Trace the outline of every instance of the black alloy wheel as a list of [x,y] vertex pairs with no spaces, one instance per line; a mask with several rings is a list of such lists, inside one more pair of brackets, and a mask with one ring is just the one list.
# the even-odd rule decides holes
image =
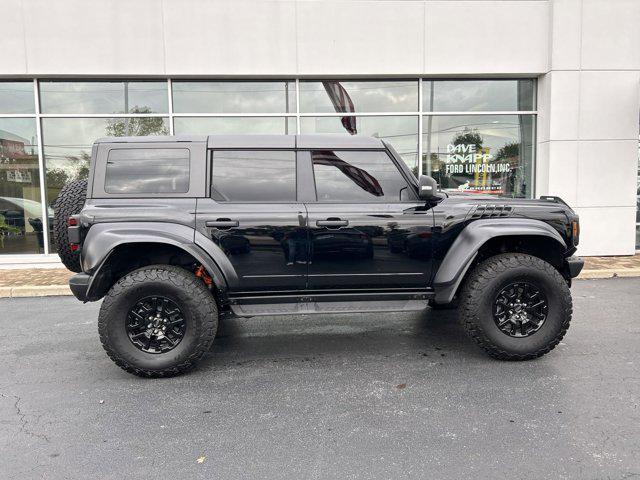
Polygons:
[[548,308],[548,302],[546,297],[540,289],[528,282],[515,282],[507,285],[497,295],[493,305],[493,317],[496,324],[503,333],[512,337],[527,337],[537,332],[542,326],[547,318]]
[[175,348],[185,336],[186,322],[180,309],[175,302],[163,296],[149,296],[140,300],[132,306],[127,315],[126,331],[132,343],[141,351],[154,354],[165,353]]

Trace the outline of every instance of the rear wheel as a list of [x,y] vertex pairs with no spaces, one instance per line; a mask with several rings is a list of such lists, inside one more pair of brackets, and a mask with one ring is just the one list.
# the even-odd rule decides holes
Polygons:
[[204,284],[191,273],[178,267],[163,265],[158,265],[138,269],[121,278],[111,289],[103,301],[99,316],[99,331],[102,344],[110,358],[123,369],[138,376],[149,377],[165,377],[183,373],[194,367],[211,346],[218,326],[218,312],[215,300]]
[[67,226],[68,218],[79,213],[82,209],[85,203],[87,192],[87,179],[82,179],[71,182],[65,185],[61,190],[55,202],[54,209],[55,214],[53,227],[55,247],[60,258],[65,267],[74,272],[81,272],[80,257],[78,252],[71,251],[68,236]]
[[460,320],[470,335],[491,357],[507,360],[524,360],[536,358],[549,352],[560,342],[569,327],[572,314],[572,300],[567,282],[553,266],[541,259],[530,255],[512,253],[495,256],[479,264],[467,279],[460,298]]

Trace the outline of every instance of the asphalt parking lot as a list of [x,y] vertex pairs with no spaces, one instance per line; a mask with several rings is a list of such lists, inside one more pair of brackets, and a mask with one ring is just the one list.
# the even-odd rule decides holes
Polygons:
[[99,304],[82,304],[71,298],[0,299],[0,478],[16,479],[101,478],[207,478],[211,479],[260,478],[391,478],[545,478],[614,479],[640,478],[640,279],[581,280],[574,284],[574,322],[563,342],[550,354],[538,360],[521,363],[498,362],[486,357],[464,334],[451,313],[276,317],[229,322],[227,337],[219,339],[199,369],[186,376],[161,380],[144,380],[118,369],[105,355],[98,340],[96,319]]

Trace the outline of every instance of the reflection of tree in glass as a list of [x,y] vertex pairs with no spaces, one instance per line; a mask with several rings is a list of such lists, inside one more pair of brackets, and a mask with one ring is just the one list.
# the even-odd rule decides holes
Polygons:
[[465,128],[465,130],[454,137],[453,141],[453,145],[475,145],[476,149],[476,152],[479,152],[483,145],[483,137],[475,130]]
[[16,234],[22,232],[19,228],[12,226],[6,223],[5,217],[0,213],[0,247],[4,247],[4,236],[9,233],[13,233]]
[[[158,135],[167,135],[169,132],[165,125],[163,117],[133,117],[129,118],[121,118],[110,120],[106,128],[106,132],[107,136],[135,136]],[[136,106],[131,109],[130,113],[135,114],[147,114],[152,112],[149,107],[140,107]]]
[[519,157],[520,144],[516,142],[506,144],[498,150],[495,157],[496,161],[504,160],[506,159]]

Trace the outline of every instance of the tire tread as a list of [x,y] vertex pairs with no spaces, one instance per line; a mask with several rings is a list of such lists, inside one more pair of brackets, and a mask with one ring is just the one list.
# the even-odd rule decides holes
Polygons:
[[[105,297],[100,310],[98,322],[100,341],[108,356],[120,367],[128,372],[141,377],[154,378],[168,377],[182,374],[192,369],[212,346],[217,328],[218,314],[216,302],[212,294],[196,276],[179,267],[167,265],[155,265],[138,269],[126,275],[116,282]],[[127,290],[142,285],[149,281],[167,281],[173,284],[176,288],[189,293],[192,303],[191,308],[199,314],[203,323],[203,329],[196,345],[183,361],[174,366],[163,369],[154,370],[141,368],[132,365],[113,349],[109,340],[107,325],[119,296]]]
[[[537,257],[525,254],[515,253],[507,253],[492,257],[477,265],[464,285],[461,298],[460,313],[460,320],[463,326],[472,339],[493,358],[504,360],[519,361],[537,358],[553,350],[560,342],[569,328],[573,310],[571,294],[565,280],[551,264]],[[545,272],[560,293],[564,311],[562,313],[564,320],[561,327],[553,339],[545,346],[533,352],[525,354],[517,354],[508,352],[498,347],[490,340],[481,326],[475,319],[478,302],[487,294],[485,290],[497,276],[511,269],[523,266]]]

